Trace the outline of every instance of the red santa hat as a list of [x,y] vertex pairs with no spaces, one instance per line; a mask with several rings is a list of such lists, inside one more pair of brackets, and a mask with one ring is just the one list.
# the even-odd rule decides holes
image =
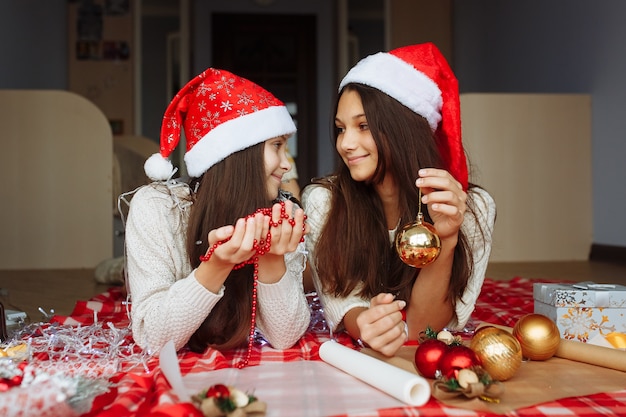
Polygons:
[[434,44],[424,43],[397,48],[389,52],[380,52],[362,59],[349,71],[340,83],[339,92],[347,83],[359,83],[375,88],[387,94],[426,119],[436,136],[443,161],[449,172],[467,189],[468,181],[468,173],[466,157],[462,143],[458,82],[446,60]]
[[248,80],[224,70],[209,68],[186,84],[175,96],[166,110],[163,119],[160,140],[160,152],[153,155],[145,162],[144,169],[149,178],[155,181],[164,181],[172,177],[174,170],[169,158],[179,143],[182,127],[186,140],[186,151],[184,158],[188,174],[192,177],[199,177],[211,167],[233,153],[275,137],[293,134],[296,130],[295,124],[283,103],[263,88]]

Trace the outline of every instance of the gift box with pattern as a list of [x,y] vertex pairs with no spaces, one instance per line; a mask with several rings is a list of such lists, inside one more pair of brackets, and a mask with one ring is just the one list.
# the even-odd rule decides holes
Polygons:
[[612,332],[626,333],[626,286],[609,284],[598,284],[590,282],[572,283],[573,284],[537,283],[533,284],[534,312],[548,317],[556,323],[562,338],[586,342],[598,334],[606,335]]

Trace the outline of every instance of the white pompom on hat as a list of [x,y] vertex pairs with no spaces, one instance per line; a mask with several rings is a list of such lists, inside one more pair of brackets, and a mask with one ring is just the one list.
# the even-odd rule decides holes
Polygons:
[[234,153],[272,138],[295,133],[296,127],[287,109],[282,102],[257,84],[224,70],[209,68],[194,78],[181,89],[170,103],[164,114],[160,139],[160,152],[153,155],[145,162],[144,169],[149,178],[155,181],[164,181],[170,179],[175,172],[169,157],[179,144],[182,127],[186,140],[186,152],[184,158],[188,174],[192,177],[199,177],[215,164]]
[[375,88],[387,94],[427,120],[438,141],[438,147],[448,171],[467,189],[468,183],[468,173],[466,156],[462,144],[459,91],[458,82],[448,63],[436,46],[430,42],[397,48],[389,52],[381,52],[368,56],[357,63],[346,75],[340,83],[339,92],[349,83],[359,83]]

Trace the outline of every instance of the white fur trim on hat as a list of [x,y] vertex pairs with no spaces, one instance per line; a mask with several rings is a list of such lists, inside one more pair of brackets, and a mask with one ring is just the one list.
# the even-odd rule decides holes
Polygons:
[[163,181],[167,180],[171,178],[175,171],[173,166],[170,160],[164,157],[159,153],[155,153],[149,157],[146,161],[144,165],[144,170],[147,176],[153,181]]
[[380,52],[363,59],[349,71],[340,83],[339,92],[347,83],[360,83],[377,89],[397,100],[427,120],[432,130],[435,131],[441,119],[442,97],[441,91],[435,82],[426,75],[405,61],[389,53]]
[[293,121],[285,106],[273,106],[229,120],[217,126],[211,130],[186,153],[184,157],[188,174],[193,177],[199,177],[211,167],[231,154],[272,138],[284,135],[291,135],[297,130]]

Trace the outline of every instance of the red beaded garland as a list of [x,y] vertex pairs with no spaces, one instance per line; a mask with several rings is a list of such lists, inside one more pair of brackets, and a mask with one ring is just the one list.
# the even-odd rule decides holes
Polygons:
[[[269,252],[271,245],[271,233],[269,230],[266,238],[261,240],[260,242],[254,241],[253,246],[255,253],[250,259],[234,266],[234,270],[242,268],[246,265],[250,264],[254,265],[253,279],[252,300],[251,325],[248,340],[247,353],[245,359],[236,366],[240,369],[244,367],[248,364],[251,355],[256,323],[257,292],[258,282],[258,261],[259,257]],[[271,220],[272,208],[259,208],[252,214],[246,216],[246,219],[253,217],[258,213],[265,215],[270,216],[270,227],[277,227],[282,224],[283,219],[287,219],[291,227],[295,226],[295,220],[291,218],[286,212],[285,207],[285,202],[280,202],[281,206],[280,218],[276,223]],[[217,242],[210,247],[204,255],[199,257],[200,262],[204,262],[208,261],[218,246],[228,241],[228,239]],[[303,224],[303,232],[306,226]],[[305,241],[303,236],[301,242]],[[305,214],[304,219],[308,217]]]

